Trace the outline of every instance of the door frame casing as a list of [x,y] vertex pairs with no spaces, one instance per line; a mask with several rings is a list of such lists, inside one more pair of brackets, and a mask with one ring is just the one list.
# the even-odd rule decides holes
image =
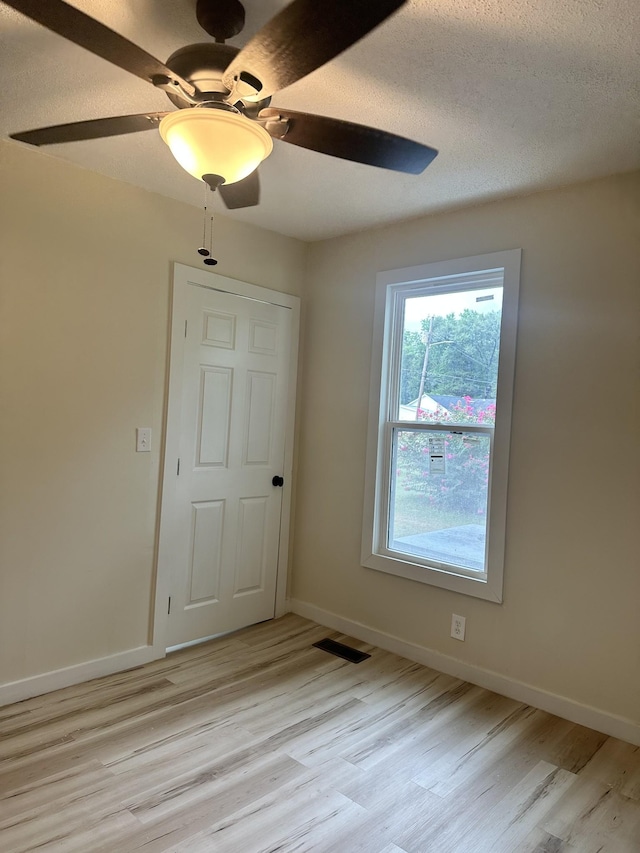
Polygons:
[[162,451],[162,488],[160,500],[155,581],[155,600],[151,642],[157,657],[165,656],[168,619],[168,601],[171,587],[170,540],[176,522],[173,511],[175,502],[166,498],[176,487],[176,468],[179,451],[182,414],[181,410],[185,327],[189,287],[195,286],[272,304],[291,310],[291,340],[289,367],[283,474],[286,483],[283,490],[279,537],[274,617],[283,616],[286,610],[292,483],[300,314],[300,301],[298,297],[175,262],[173,266],[171,297],[171,316],[170,349],[168,359],[168,382],[165,400],[165,427]]

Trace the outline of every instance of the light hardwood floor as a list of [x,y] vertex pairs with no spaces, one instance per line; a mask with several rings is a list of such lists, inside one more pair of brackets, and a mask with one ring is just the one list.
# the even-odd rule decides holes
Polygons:
[[[640,749],[347,638],[291,614],[201,646],[174,653],[165,660],[0,709],[0,851],[103,851],[161,853],[241,853],[311,851],[338,853],[570,853],[638,853],[640,849]],[[312,643],[328,635],[371,652],[371,659],[355,666],[312,647]]]

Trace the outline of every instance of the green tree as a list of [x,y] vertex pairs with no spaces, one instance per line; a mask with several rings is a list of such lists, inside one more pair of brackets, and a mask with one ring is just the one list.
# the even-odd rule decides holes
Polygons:
[[452,314],[423,319],[421,332],[404,331],[401,370],[401,403],[405,404],[417,399],[428,345],[428,355],[424,386],[424,393],[488,399],[495,398],[496,394],[501,314],[497,311],[482,313],[466,309],[459,315]]
[[403,344],[401,365],[400,398],[401,404],[406,404],[416,399],[418,392],[425,351],[425,340],[420,332],[405,330],[403,338]]

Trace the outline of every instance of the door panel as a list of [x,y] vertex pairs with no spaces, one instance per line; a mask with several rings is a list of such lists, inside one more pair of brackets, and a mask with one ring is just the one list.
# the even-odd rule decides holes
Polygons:
[[291,337],[292,311],[285,307],[189,284],[184,302],[186,324],[182,352],[179,410],[180,434],[174,487],[162,499],[172,503],[168,511],[172,518],[170,598],[167,645],[176,645],[242,627],[274,616],[283,488],[272,485],[273,476],[283,474]]
[[268,518],[267,509],[268,496],[243,498],[239,501],[239,517],[237,546],[238,558],[236,564],[236,573],[234,589],[234,596],[262,591],[264,587],[265,565],[265,547],[268,537],[268,532],[266,528]]
[[215,346],[228,349],[235,349],[235,316],[212,311],[203,311],[203,336],[202,343],[206,345]]
[[198,412],[198,443],[197,462],[198,466],[226,466],[228,459],[228,444],[230,423],[233,370],[229,368],[201,367],[201,394]]
[[247,377],[246,434],[244,460],[244,465],[269,465],[271,448],[273,444],[272,427],[277,387],[277,375],[269,373],[256,373],[249,370]]
[[219,585],[221,570],[221,561],[225,500],[192,503],[192,515],[193,519],[190,576],[190,594],[188,605],[208,600],[217,600],[219,596]]

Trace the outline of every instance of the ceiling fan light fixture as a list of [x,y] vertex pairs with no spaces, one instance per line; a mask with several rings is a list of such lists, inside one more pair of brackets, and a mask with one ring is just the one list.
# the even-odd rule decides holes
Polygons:
[[271,152],[273,147],[272,139],[262,126],[238,114],[215,108],[187,108],[173,112],[163,118],[159,126],[160,134],[179,164],[189,173],[198,179],[202,179],[204,175],[218,175],[224,178],[225,184],[235,183],[250,175]]

